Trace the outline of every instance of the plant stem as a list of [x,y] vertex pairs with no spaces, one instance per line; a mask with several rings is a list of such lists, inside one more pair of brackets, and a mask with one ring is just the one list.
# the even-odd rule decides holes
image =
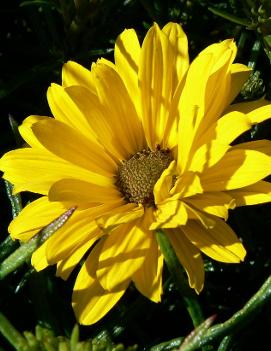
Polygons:
[[11,254],[18,246],[19,245],[18,241],[16,241],[12,240],[10,236],[7,236],[4,241],[0,243],[0,261],[4,260],[7,256]]
[[35,238],[24,244],[23,244],[15,251],[2,262],[0,266],[0,280],[4,278],[9,274],[18,268],[29,259],[34,251],[37,247],[37,242],[39,241]]
[[18,332],[4,315],[0,312],[0,333],[9,341],[11,345],[13,345],[16,350],[21,350],[22,348],[27,346],[27,343],[23,336]]
[[249,323],[254,316],[259,313],[264,304],[270,302],[271,296],[271,275],[265,282],[255,295],[250,299],[244,307],[233,315],[230,319],[223,323],[218,324],[208,329],[205,335],[201,336],[201,338],[196,338],[193,340],[182,349],[182,351],[192,351],[204,346],[210,343],[219,338],[225,337],[227,335],[235,333]]
[[4,180],[5,185],[7,194],[8,197],[11,205],[12,210],[12,214],[13,218],[17,217],[20,212],[21,212],[22,208],[22,203],[20,194],[15,194],[15,195],[11,192],[13,192],[13,185],[9,182],[6,180]]
[[230,345],[231,347],[232,341],[232,336],[230,335],[228,335],[224,337],[219,346],[217,350],[218,351],[225,351],[229,350]]
[[71,208],[38,232],[35,236],[26,243],[23,244],[0,264],[0,280],[2,279],[19,267],[25,262],[30,259],[32,253],[52,235],[60,228],[65,224],[75,210],[75,207],[71,207]]
[[185,305],[192,320],[194,327],[196,327],[201,324],[204,320],[204,318],[199,304],[195,292],[188,286],[186,277],[185,277],[178,259],[165,233],[161,230],[156,230],[156,238],[161,250],[168,268],[173,278],[176,283],[176,286],[179,290],[183,298]]
[[182,337],[180,338],[172,339],[172,340],[165,342],[161,343],[151,347],[149,351],[167,351],[174,350],[180,346],[184,338]]
[[253,25],[249,20],[238,17],[225,11],[219,9],[212,6],[209,6],[208,9],[210,11],[214,14],[232,22],[237,24],[242,25],[246,27],[251,28]]

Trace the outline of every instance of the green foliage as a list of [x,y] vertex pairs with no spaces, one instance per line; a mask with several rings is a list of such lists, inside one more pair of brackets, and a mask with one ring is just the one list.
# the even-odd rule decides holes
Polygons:
[[4,315],[0,314],[0,330],[7,338],[16,350],[17,351],[136,351],[138,346],[126,347],[121,344],[114,344],[110,338],[106,333],[99,335],[95,338],[84,341],[79,341],[79,329],[78,325],[75,325],[72,331],[70,338],[63,336],[56,336],[52,330],[37,325],[35,329],[35,333],[26,330],[22,335],[11,325]]

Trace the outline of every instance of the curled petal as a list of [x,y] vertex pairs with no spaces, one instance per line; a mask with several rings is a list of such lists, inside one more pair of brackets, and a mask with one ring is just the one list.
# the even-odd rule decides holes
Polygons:
[[182,228],[183,231],[189,240],[199,249],[207,255],[215,260],[227,263],[238,263],[244,260],[246,253],[245,249],[236,235],[233,231],[224,221],[217,218],[215,221],[215,226],[212,228],[206,228],[201,225],[198,221],[190,221],[188,225]]
[[190,242],[182,231],[181,229],[173,229],[171,230],[167,230],[168,237],[171,243],[180,262],[184,268],[188,276],[189,282],[190,287],[195,289],[198,294],[202,290],[204,283],[204,267],[202,258],[199,249]]

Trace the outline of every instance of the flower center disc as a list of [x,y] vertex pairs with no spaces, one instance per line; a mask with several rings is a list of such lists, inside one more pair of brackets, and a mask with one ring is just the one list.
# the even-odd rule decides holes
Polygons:
[[129,159],[123,162],[118,169],[117,180],[116,184],[127,201],[131,203],[139,203],[150,206],[154,206],[154,200],[153,189],[155,184],[163,172],[169,165],[172,160],[169,150],[158,149],[155,151],[145,150],[138,152]]

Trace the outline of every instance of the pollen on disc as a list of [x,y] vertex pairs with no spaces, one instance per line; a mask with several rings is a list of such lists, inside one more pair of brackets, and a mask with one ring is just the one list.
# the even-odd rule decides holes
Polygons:
[[119,166],[116,183],[124,197],[128,202],[152,206],[154,204],[153,189],[155,184],[160,177],[162,173],[169,165],[172,160],[171,154],[168,150],[158,149],[155,151],[147,150],[143,150],[133,155],[130,159],[125,161]]

